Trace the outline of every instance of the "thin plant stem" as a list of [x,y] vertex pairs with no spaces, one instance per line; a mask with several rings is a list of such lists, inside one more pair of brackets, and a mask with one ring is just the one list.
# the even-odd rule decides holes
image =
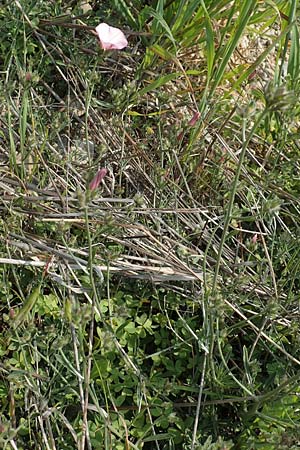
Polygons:
[[191,450],[194,450],[197,439],[197,435],[199,422],[200,410],[201,408],[202,398],[204,386],[206,371],[207,358],[208,354],[204,352],[204,359],[202,369],[201,379],[200,383],[199,390],[197,405],[196,409],[194,425],[192,441],[191,448]]
[[[230,194],[229,201],[225,217],[223,230],[220,242],[215,268],[211,295],[214,296],[215,295],[218,283],[218,279],[221,263],[223,251],[226,242],[227,234],[231,219],[233,210],[234,203],[238,187],[238,185],[246,153],[250,142],[257,128],[265,116],[266,114],[266,110],[263,110],[259,115],[252,127],[247,138],[244,138],[244,142],[241,150],[237,167],[234,180],[232,186]],[[245,133],[246,125],[246,116],[243,119],[243,133]]]

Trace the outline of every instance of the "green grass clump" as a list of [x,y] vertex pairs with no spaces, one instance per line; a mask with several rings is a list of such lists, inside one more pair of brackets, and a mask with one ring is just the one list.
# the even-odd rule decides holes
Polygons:
[[[0,184],[1,188],[0,283],[1,326],[0,337],[0,446],[6,450],[51,449],[155,449],[159,450],[294,449],[299,447],[299,244],[299,59],[298,1],[212,1],[180,0],[162,1],[62,2],[17,0],[0,5]],[[123,51],[101,51],[93,29],[102,21],[123,29],[130,43]],[[100,168],[108,169],[98,189],[90,188],[90,183]]]

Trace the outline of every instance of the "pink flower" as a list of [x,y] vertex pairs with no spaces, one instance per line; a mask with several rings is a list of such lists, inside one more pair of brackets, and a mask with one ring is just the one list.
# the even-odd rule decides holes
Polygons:
[[258,234],[256,233],[255,233],[252,238],[253,239],[251,239],[253,244],[256,244],[258,238]]
[[128,45],[128,42],[123,32],[119,28],[112,27],[105,23],[101,23],[96,27],[96,31],[98,35],[100,42],[101,48],[105,50],[118,49],[116,50],[122,49]]
[[106,175],[107,173],[107,169],[105,168],[101,168],[103,169],[100,169],[92,180],[89,185],[89,189],[92,191],[96,190]]
[[200,113],[197,111],[195,111],[193,115],[193,116],[188,123],[188,126],[192,127],[196,124],[200,117]]
[[[196,124],[200,117],[200,113],[197,111],[195,111],[192,117],[189,121],[187,125],[189,126],[187,127],[192,127]],[[177,136],[177,140],[180,141],[183,139],[184,135],[184,131],[181,131]]]
[[182,130],[177,136],[177,140],[180,141],[182,140],[184,136],[184,132]]

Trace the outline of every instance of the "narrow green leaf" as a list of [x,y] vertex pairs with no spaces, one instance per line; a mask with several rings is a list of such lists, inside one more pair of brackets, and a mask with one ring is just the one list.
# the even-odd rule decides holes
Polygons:
[[225,71],[227,65],[247,25],[250,18],[256,2],[255,0],[249,0],[244,2],[242,7],[234,30],[232,30],[231,36],[227,43],[227,44],[222,55],[221,61],[217,71],[214,78],[214,82],[210,93],[211,97],[218,86],[222,78]]
[[172,60],[174,57],[174,55],[173,55],[168,51],[161,46],[157,44],[155,44],[151,46],[150,45],[149,50],[151,50],[163,59],[169,61],[167,60]]
[[172,73],[161,77],[148,85],[136,94],[136,96],[143,96],[143,95],[156,89],[175,79],[182,74],[178,72],[174,73]]
[[299,77],[300,59],[300,38],[299,31],[297,25],[298,24],[295,24],[292,29],[290,35],[291,42],[290,53],[288,63],[288,67],[287,71],[291,76],[292,79],[295,79]]
[[213,31],[209,17],[207,17],[205,21],[206,34],[207,54],[207,79],[208,83],[211,77],[214,64],[215,55],[214,42],[214,38]]
[[[199,6],[199,0],[190,1],[182,0],[174,12],[175,14],[174,23],[172,27],[172,32],[175,33],[180,32],[183,38],[184,37],[186,28],[188,28],[193,20],[195,20],[195,16],[199,15],[199,11],[202,16],[203,12],[202,6]],[[196,11],[197,7],[199,9]]]
[[28,315],[35,305],[37,301],[41,291],[41,284],[42,286],[41,282],[39,285],[34,288],[29,296],[25,301],[14,320],[14,325],[16,329],[18,327],[28,319]]
[[232,93],[235,90],[240,86],[242,82],[246,80],[249,76],[261,63],[261,62],[265,60],[267,56],[272,50],[284,37],[284,36],[288,34],[291,29],[293,25],[294,24],[290,24],[273,42],[257,59],[245,72],[243,72],[236,82],[232,85],[231,89],[227,91],[227,92],[224,96],[224,98],[228,98]]
[[163,16],[156,11],[149,7],[145,12],[150,16],[148,17],[153,17],[155,20],[152,26],[152,31],[154,34],[159,33],[162,29],[168,37],[169,39],[172,43],[175,49],[176,49],[176,42],[169,26],[165,20]]
[[137,22],[132,13],[130,7],[127,2],[128,1],[122,0],[114,0],[114,3],[115,7],[122,15],[128,23],[133,29],[136,29]]
[[142,440],[143,443],[148,442],[163,440],[169,439],[169,438],[173,436],[169,433],[160,433],[162,434],[157,434],[147,437]]

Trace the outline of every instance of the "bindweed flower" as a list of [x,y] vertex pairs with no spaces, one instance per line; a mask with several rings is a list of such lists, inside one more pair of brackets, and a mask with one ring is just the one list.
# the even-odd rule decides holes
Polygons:
[[197,111],[195,111],[193,115],[193,116],[188,123],[188,126],[192,127],[196,124],[200,117],[200,113]]
[[[189,126],[187,127],[194,127],[199,119],[200,117],[200,113],[198,111],[194,111],[194,113],[192,117],[189,121],[187,125]],[[181,131],[177,136],[177,140],[180,141],[183,139],[184,135],[184,131]]]
[[101,168],[103,169],[100,169],[92,180],[89,185],[89,189],[92,191],[96,190],[99,186],[102,181],[106,175],[107,173],[107,169],[105,168]]
[[123,32],[119,28],[112,27],[105,23],[101,23],[96,27],[96,31],[98,35],[100,42],[101,48],[104,50],[110,50],[114,49],[118,50],[122,49],[128,45],[128,42]]
[[258,235],[259,234],[255,233],[252,238],[251,240],[253,244],[256,244],[257,243]]

